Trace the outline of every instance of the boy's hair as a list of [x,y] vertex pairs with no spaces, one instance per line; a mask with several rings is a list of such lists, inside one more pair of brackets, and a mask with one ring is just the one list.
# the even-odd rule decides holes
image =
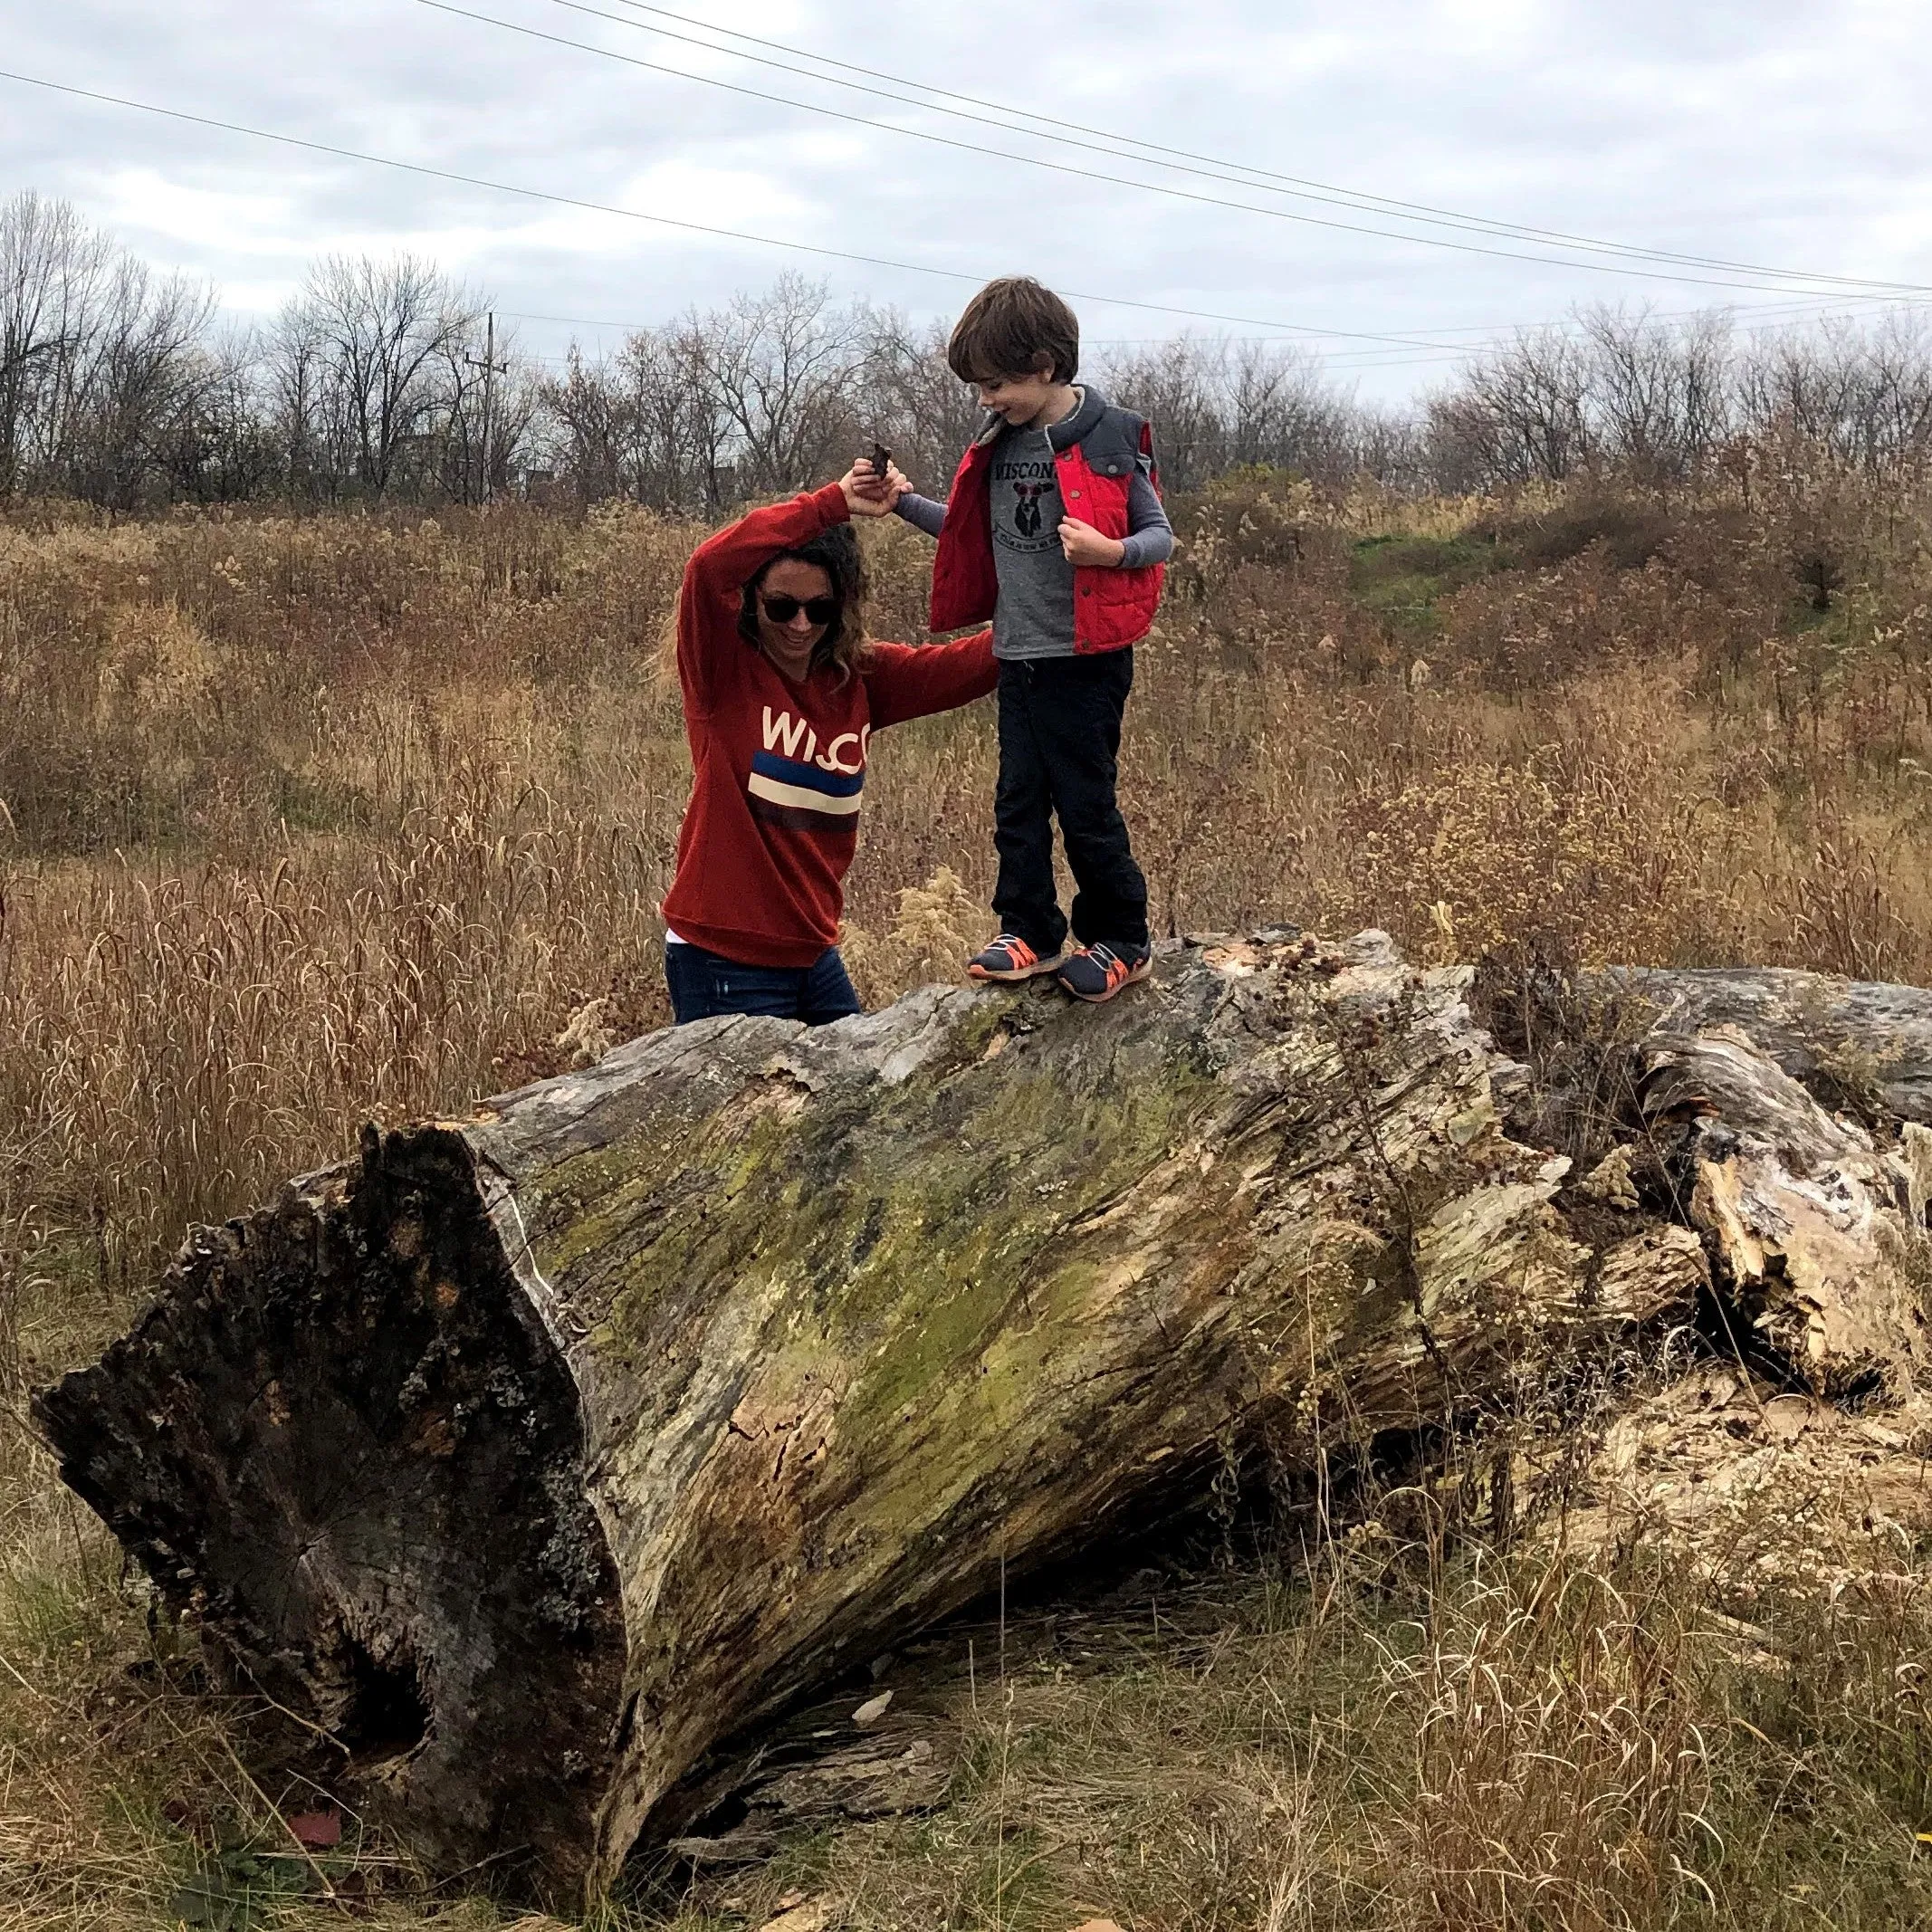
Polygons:
[[741,638],[755,648],[760,646],[758,595],[767,573],[778,562],[790,559],[825,570],[840,608],[814,649],[811,668],[829,665],[838,673],[841,684],[855,669],[864,669],[867,652],[866,606],[870,587],[857,537],[849,522],[834,523],[804,544],[770,558],[743,587],[738,630]]
[[953,373],[965,382],[973,383],[1037,374],[1042,359],[1050,359],[1050,379],[1060,384],[1073,381],[1078,371],[1080,332],[1076,317],[1062,299],[1031,277],[1005,277],[989,283],[971,299],[959,318],[947,345],[947,360]]

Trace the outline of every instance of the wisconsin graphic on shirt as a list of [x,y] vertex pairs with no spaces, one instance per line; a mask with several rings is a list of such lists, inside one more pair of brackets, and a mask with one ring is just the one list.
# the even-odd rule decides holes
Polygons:
[[1059,549],[1058,528],[1063,513],[1056,466],[1047,439],[1043,433],[1023,439],[1009,435],[995,454],[991,473],[992,533],[996,546],[1012,554],[1031,556]]

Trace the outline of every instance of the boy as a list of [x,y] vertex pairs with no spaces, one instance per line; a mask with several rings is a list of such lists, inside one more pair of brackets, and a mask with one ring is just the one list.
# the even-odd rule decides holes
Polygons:
[[[968,303],[948,343],[948,362],[960,379],[975,385],[989,420],[964,456],[944,504],[916,495],[894,471],[897,513],[938,540],[930,617],[934,630],[954,630],[991,618],[999,676],[999,770],[996,800],[998,936],[967,963],[971,977],[1015,982],[1048,971],[1076,998],[1104,1002],[1152,970],[1145,889],[1115,798],[1121,721],[1133,680],[1133,648],[1152,628],[1173,536],[1159,497],[1150,426],[1076,383],[1080,328],[1068,305],[1033,279],[1014,277],[992,282]],[[1077,949],[1069,952],[1053,873],[1052,819],[1056,814],[1077,889],[1070,914]]]

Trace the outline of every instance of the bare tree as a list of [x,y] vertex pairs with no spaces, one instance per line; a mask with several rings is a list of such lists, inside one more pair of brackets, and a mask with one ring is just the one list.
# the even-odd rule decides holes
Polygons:
[[509,490],[533,444],[537,418],[543,406],[544,384],[537,368],[523,354],[512,331],[484,330],[480,310],[450,330],[436,351],[432,390],[439,400],[428,435],[418,432],[417,444],[431,453],[431,462],[418,464],[413,482],[417,492],[466,503],[485,502]]
[[638,331],[612,355],[590,363],[573,349],[565,375],[542,385],[542,416],[532,431],[547,446],[551,466],[585,502],[617,495],[665,511],[713,512],[729,496],[731,419],[708,378],[706,348],[698,325],[688,322],[668,330]]
[[1631,315],[1621,309],[1599,305],[1579,317],[1586,366],[1584,409],[1590,422],[1589,446],[1605,459],[1650,479],[1680,478],[1702,467],[1730,434],[1730,320],[1724,311],[1709,311],[1670,328],[1659,325],[1646,310]]
[[291,445],[314,453],[332,485],[379,497],[404,482],[420,485],[427,469],[441,473],[439,443],[457,399],[452,393],[453,346],[470,336],[483,310],[481,303],[427,264],[403,254],[388,261],[330,256],[320,263],[276,328],[274,356],[284,404],[300,402],[303,419],[291,425]]
[[944,356],[949,331],[937,322],[920,329],[894,309],[870,311],[862,362],[854,374],[850,393],[865,441],[875,437],[891,445],[903,468],[924,492],[942,495],[960,456],[984,418],[973,391],[954,375]]
[[636,438],[635,417],[608,359],[589,363],[573,344],[563,376],[545,380],[542,389],[548,464],[587,502],[613,498],[646,500],[635,456]]
[[174,417],[165,425],[157,452],[158,493],[169,500],[213,503],[252,500],[288,487],[272,401],[264,385],[262,344],[255,330],[231,329],[218,334],[192,359]]
[[163,449],[183,415],[192,411],[204,371],[203,343],[215,311],[215,291],[178,276],[158,277],[144,264],[123,256],[106,277],[96,311],[73,362],[73,390],[62,469],[72,493],[118,511],[136,511],[148,498],[163,467]]
[[1095,368],[1095,378],[1113,400],[1146,415],[1157,426],[1161,459],[1167,480],[1183,488],[1220,468],[1227,424],[1214,391],[1214,378],[1200,343],[1185,336],[1157,345],[1135,345],[1133,351],[1101,360]]
[[1478,489],[1565,477],[1592,459],[1595,447],[1586,406],[1591,375],[1591,361],[1582,346],[1558,328],[1520,331],[1511,345],[1467,365],[1449,387],[1427,400],[1426,412],[1439,477],[1448,488]]
[[10,496],[61,448],[74,385],[74,366],[91,333],[100,289],[111,269],[113,252],[108,241],[87,228],[72,206],[24,192],[0,207],[0,500]]
[[1327,379],[1317,359],[1296,345],[1182,336],[1104,359],[1099,377],[1111,397],[1148,416],[1155,425],[1163,474],[1173,488],[1191,488],[1235,468],[1258,466],[1284,470],[1332,484],[1345,482],[1385,448],[1370,435],[1371,415]]
[[1392,489],[1421,493],[1434,486],[1427,425],[1413,412],[1401,408],[1358,405],[1353,416],[1357,473]]
[[1888,464],[1923,464],[1932,454],[1932,334],[1921,311],[1898,311],[1885,318],[1866,341],[1864,357],[1868,376],[1861,458],[1874,468]]
[[684,336],[713,396],[731,426],[737,493],[760,495],[781,492],[826,468],[834,448],[855,441],[858,434],[845,382],[864,352],[867,318],[862,309],[834,309],[826,286],[788,273],[760,295],[741,295],[724,309],[688,321]]
[[[123,512],[168,501],[229,501],[259,495],[481,501],[547,472],[585,501],[617,496],[703,516],[824,479],[875,437],[891,445],[922,487],[938,493],[981,419],[972,393],[945,364],[946,329],[857,302],[835,304],[826,286],[792,274],[708,312],[691,311],[593,361],[573,349],[563,376],[546,379],[507,339],[486,349],[483,300],[419,260],[327,257],[266,332],[216,331],[213,291],[144,265],[62,204],[24,193],[0,206],[0,502],[24,491],[68,492]],[[1688,478],[1745,438],[1816,448],[1877,472],[1932,461],[1932,326],[1901,310],[1867,323],[1823,321],[1739,344],[1727,311],[1675,320],[1599,306],[1473,357],[1416,409],[1367,406],[1327,378],[1318,359],[1293,345],[1184,336],[1096,358],[1095,378],[1114,397],[1153,419],[1168,485],[1187,489],[1243,466],[1284,469],[1334,486],[1363,473],[1399,489],[1490,490],[1610,467],[1660,483]]]
[[1578,312],[1573,332],[1538,330],[1467,365],[1425,404],[1433,480],[1439,488],[1486,488],[1569,474],[1592,464],[1614,467],[1658,482],[1693,475],[1741,435],[1812,446],[1874,469],[1924,462],[1932,451],[1932,338],[1917,314],[1896,312],[1868,326],[1840,320],[1793,326],[1740,349],[1728,311],[1712,311],[1668,323],[1650,314],[1602,307]]
[[834,308],[824,287],[788,275],[761,294],[740,296],[724,308],[634,334],[617,353],[592,363],[574,352],[567,374],[543,387],[557,466],[586,497],[611,491],[658,506],[714,513],[733,502],[801,487],[841,465],[864,433],[892,434],[894,425],[880,401],[890,353],[889,330],[862,306]]
[[1908,311],[1882,318],[1870,330],[1842,320],[1782,331],[1745,357],[1736,378],[1743,416],[1756,432],[1793,437],[1872,469],[1922,464],[1932,453],[1932,340],[1921,317]]
[[0,208],[0,497],[26,487],[63,491],[126,511],[140,507],[163,476],[162,450],[195,390],[214,304],[214,291],[181,276],[160,276],[84,225],[70,206],[24,194]]

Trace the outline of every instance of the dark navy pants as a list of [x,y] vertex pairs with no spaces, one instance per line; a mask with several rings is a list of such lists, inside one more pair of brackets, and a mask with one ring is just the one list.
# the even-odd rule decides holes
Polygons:
[[1082,943],[1147,944],[1146,883],[1131,852],[1128,830],[1116,802],[1117,762],[1124,711],[1133,683],[1133,652],[1128,648],[1088,655],[1000,663],[998,685],[999,769],[995,803],[995,839],[999,866],[992,906],[1003,930],[1022,938],[1046,957],[1060,951],[1069,926],[1059,907],[1053,869],[1053,819],[1057,817],[1077,891],[1071,910],[1072,929]]
[[827,1024],[864,1010],[837,948],[827,949],[811,967],[798,969],[772,968],[738,963],[693,943],[665,943],[665,975],[677,1025],[721,1014],[764,1015],[800,1020],[811,1026]]

